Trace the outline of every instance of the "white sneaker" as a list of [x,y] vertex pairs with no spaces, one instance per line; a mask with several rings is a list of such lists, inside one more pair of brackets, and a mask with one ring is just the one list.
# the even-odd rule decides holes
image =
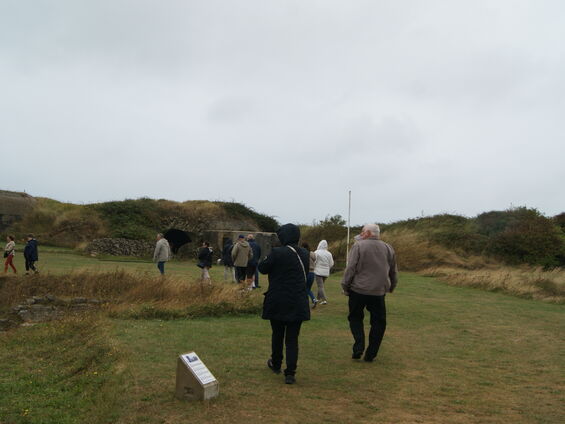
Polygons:
[[328,303],[326,302],[328,301],[324,300],[320,302],[319,301],[320,305],[325,305]]

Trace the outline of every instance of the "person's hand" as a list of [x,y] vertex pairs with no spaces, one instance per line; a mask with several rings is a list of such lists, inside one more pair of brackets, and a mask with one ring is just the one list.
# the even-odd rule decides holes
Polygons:
[[342,289],[342,294],[346,296],[349,296],[349,292]]

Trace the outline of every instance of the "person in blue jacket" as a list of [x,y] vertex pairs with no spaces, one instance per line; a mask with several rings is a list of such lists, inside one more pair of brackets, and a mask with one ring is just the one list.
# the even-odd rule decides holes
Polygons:
[[34,234],[27,234],[27,242],[24,249],[24,255],[25,263],[26,275],[28,275],[31,269],[34,273],[39,273],[34,264],[38,261],[38,253],[37,242],[33,235]]

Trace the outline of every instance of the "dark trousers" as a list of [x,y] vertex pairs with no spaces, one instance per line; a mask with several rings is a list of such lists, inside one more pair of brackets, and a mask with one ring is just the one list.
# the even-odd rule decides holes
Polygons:
[[315,278],[315,276],[314,272],[309,272],[307,275],[307,281],[306,279],[307,289],[307,293],[313,303],[315,299],[315,297],[311,289]]
[[33,262],[36,262],[31,260],[25,259],[25,260],[25,267],[26,271],[33,270],[35,273],[36,269]]
[[283,373],[286,375],[295,375],[297,366],[298,354],[298,338],[300,331],[302,321],[292,322],[287,322],[271,320],[272,334],[272,361],[275,369],[280,369],[283,358],[283,343],[286,344],[286,368]]
[[235,270],[236,279],[238,283],[246,280],[246,273],[247,267],[239,267],[237,266],[236,265]]
[[[365,358],[372,360],[376,357],[386,329],[386,318],[385,295],[377,296],[365,295],[350,291],[349,298],[349,313],[348,318],[352,335],[354,339],[353,350],[353,354],[361,354],[365,351]],[[365,350],[365,335],[363,321],[365,308],[370,312],[370,323],[369,344],[366,351]]]
[[160,261],[158,262],[157,263],[157,267],[162,275],[165,273],[165,263],[164,261]]

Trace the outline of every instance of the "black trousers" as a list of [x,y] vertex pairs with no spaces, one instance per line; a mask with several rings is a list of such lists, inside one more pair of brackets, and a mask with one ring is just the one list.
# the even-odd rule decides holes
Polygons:
[[[350,328],[354,339],[353,350],[353,354],[361,354],[365,351],[365,357],[371,360],[376,357],[386,329],[386,318],[385,295],[377,296],[365,295],[350,291],[349,298],[349,312],[348,319],[350,324]],[[366,351],[365,350],[364,314],[365,308],[370,312],[370,323],[369,344]]]
[[235,275],[238,283],[246,280],[246,273],[247,267],[240,267],[236,266],[235,269]]
[[298,354],[298,338],[300,331],[302,321],[292,322],[287,322],[272,320],[270,320],[272,329],[272,360],[274,368],[279,369],[281,368],[283,357],[283,343],[286,344],[286,368],[283,373],[286,375],[295,375],[297,366]]
[[25,267],[26,271],[29,271],[30,269],[34,271],[36,271],[36,269],[34,265],[35,261],[30,260],[26,259],[25,260]]

